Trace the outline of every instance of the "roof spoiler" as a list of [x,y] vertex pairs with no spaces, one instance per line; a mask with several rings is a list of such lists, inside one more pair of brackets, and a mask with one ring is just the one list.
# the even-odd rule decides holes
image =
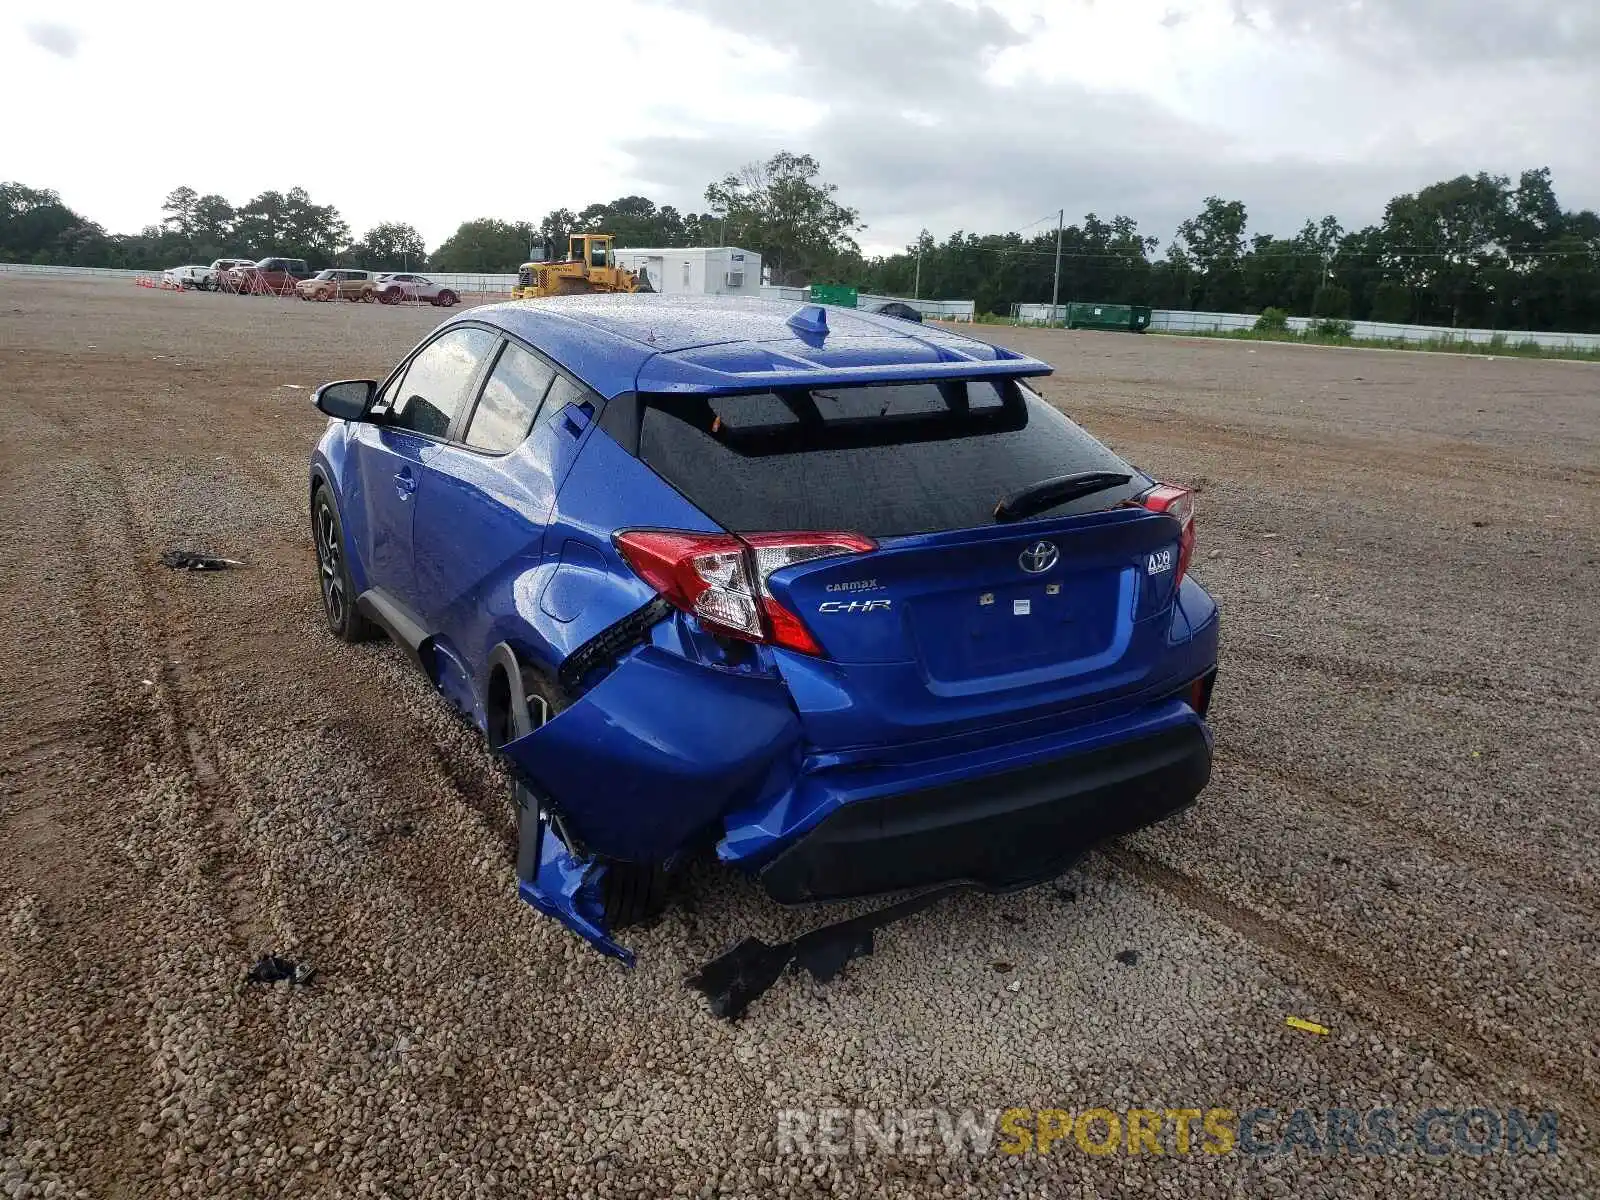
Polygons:
[[937,360],[853,365],[838,365],[801,358],[775,350],[738,356],[738,370],[715,366],[679,354],[667,353],[652,356],[641,368],[635,387],[639,392],[713,394],[756,391],[770,388],[862,385],[958,378],[1030,377],[1052,374],[1053,368],[1045,362],[996,346],[994,359],[939,354]]

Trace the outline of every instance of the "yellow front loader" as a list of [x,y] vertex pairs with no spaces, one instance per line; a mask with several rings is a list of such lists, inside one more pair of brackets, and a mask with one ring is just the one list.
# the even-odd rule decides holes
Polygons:
[[569,239],[569,251],[566,261],[526,262],[519,268],[517,285],[512,290],[513,299],[525,299],[587,293],[654,292],[646,272],[635,273],[616,265],[613,246],[614,235],[602,233],[574,233]]

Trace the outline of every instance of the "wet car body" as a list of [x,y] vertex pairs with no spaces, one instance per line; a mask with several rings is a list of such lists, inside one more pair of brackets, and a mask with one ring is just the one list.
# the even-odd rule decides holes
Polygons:
[[1026,382],[1051,368],[997,346],[875,315],[729,297],[579,296],[477,308],[443,323],[381,386],[367,381],[354,408],[318,401],[333,417],[312,458],[312,507],[329,498],[348,604],[410,651],[443,695],[484,731],[517,771],[522,896],[608,952],[627,958],[608,928],[616,880],[676,863],[706,842],[789,904],[960,882],[999,891],[1055,877],[1089,847],[1188,806],[1210,777],[1211,736],[1205,720],[1217,660],[1217,605],[1187,570],[1194,548],[1193,498],[1130,467],[1038,396]]

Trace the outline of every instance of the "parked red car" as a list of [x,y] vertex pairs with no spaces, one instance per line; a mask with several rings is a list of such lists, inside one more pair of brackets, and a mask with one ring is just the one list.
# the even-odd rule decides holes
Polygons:
[[243,294],[262,294],[285,295],[292,294],[300,281],[311,278],[314,274],[305,260],[276,257],[267,257],[255,263],[233,268],[224,277],[223,290]]

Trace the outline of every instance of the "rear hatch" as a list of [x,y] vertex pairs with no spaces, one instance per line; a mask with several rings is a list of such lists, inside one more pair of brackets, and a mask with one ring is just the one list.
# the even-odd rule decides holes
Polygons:
[[[827,388],[750,395],[646,397],[640,428],[639,457],[730,532],[849,531],[873,539],[874,548],[777,568],[764,581],[771,598],[808,628],[822,654],[774,650],[811,744],[823,750],[918,741],[1099,705],[1147,687],[1160,673],[1181,528],[1175,518],[1131,504],[1154,484],[1015,379]],[[1048,478],[1104,472],[1091,493],[1029,510],[1020,520],[996,520],[996,503]]]

